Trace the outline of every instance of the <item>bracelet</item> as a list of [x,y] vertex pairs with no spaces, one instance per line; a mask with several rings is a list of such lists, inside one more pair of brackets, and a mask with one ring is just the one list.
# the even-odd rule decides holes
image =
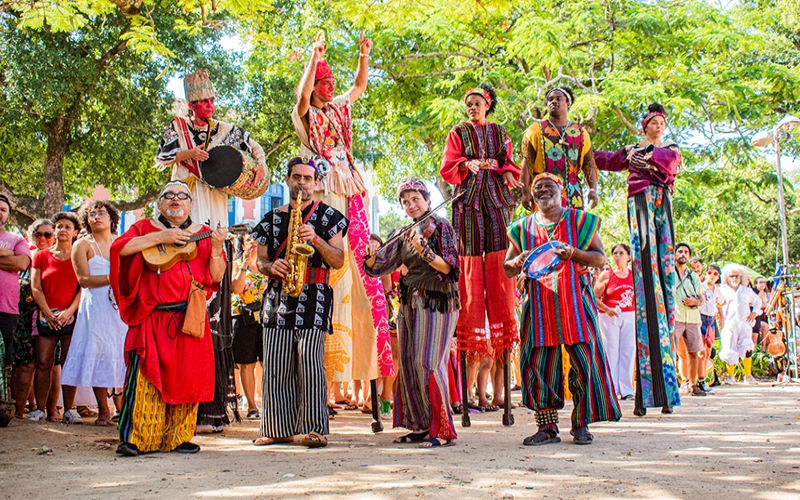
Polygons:
[[218,259],[222,258],[222,254],[220,253],[219,255],[215,256],[212,254],[211,257],[213,259]]
[[317,234],[316,233],[314,240],[310,243],[315,246],[316,246],[319,244],[320,240],[320,236]]
[[436,260],[437,256],[436,254],[429,249],[428,249],[423,253],[421,255],[422,258],[426,263],[430,264]]
[[110,274],[108,274],[107,273],[106,278],[109,284],[111,283],[110,280]]
[[360,52],[360,57],[369,57],[369,54],[361,53]]

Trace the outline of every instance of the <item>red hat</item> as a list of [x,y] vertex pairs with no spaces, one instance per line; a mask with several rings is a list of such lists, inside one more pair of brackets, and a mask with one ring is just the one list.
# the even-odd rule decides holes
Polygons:
[[315,78],[315,82],[325,78],[334,78],[331,68],[326,60],[319,60],[316,65]]

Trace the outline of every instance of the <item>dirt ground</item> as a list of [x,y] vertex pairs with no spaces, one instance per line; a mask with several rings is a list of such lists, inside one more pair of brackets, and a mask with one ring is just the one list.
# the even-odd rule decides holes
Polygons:
[[527,409],[515,409],[515,426],[501,426],[502,412],[472,415],[472,427],[463,429],[457,420],[459,438],[455,447],[429,450],[390,443],[401,431],[388,428],[378,435],[369,431],[370,417],[359,412],[341,412],[331,423],[330,446],[312,451],[295,445],[253,447],[250,441],[259,434],[255,420],[228,429],[221,435],[202,434],[193,440],[203,448],[198,455],[152,454],[127,459],[115,455],[115,429],[93,427],[90,420],[81,426],[15,420],[0,432],[0,498],[19,499],[52,497],[73,499],[222,498],[323,498],[346,496],[356,499],[423,498],[642,498],[707,500],[711,498],[800,499],[800,384],[774,388],[765,382],[757,386],[718,387],[716,395],[700,398],[687,397],[673,415],[664,416],[653,410],[643,419],[632,416],[633,403],[623,401],[623,421],[593,425],[594,445],[577,447],[569,438],[568,408],[561,412],[563,442],[541,447],[523,447],[522,439],[536,431],[533,416]]

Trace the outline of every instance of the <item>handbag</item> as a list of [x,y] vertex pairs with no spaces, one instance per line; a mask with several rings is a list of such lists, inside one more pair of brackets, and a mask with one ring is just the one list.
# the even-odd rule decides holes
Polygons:
[[198,338],[202,338],[205,332],[206,322],[208,318],[206,304],[206,296],[204,287],[191,278],[191,280],[184,320],[182,327],[182,332],[191,336]]
[[250,326],[260,321],[260,315],[262,307],[262,301],[258,300],[248,304],[243,304],[240,306],[241,316],[242,321],[245,326]]

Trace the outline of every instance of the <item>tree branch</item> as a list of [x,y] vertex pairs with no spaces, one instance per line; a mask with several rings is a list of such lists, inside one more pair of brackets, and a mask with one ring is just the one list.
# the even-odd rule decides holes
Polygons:
[[138,209],[156,200],[161,189],[156,189],[154,190],[148,191],[132,201],[126,201],[120,200],[111,202],[119,211],[129,211]]
[[612,105],[611,108],[625,127],[632,133],[638,136],[642,136],[642,132],[631,122],[627,118],[621,110],[616,106]]
[[484,64],[465,66],[432,72],[413,74],[395,73],[384,66],[380,64],[373,64],[371,67],[384,71],[392,78],[396,80],[402,80],[408,78],[422,78],[440,76],[453,73],[481,68]]

